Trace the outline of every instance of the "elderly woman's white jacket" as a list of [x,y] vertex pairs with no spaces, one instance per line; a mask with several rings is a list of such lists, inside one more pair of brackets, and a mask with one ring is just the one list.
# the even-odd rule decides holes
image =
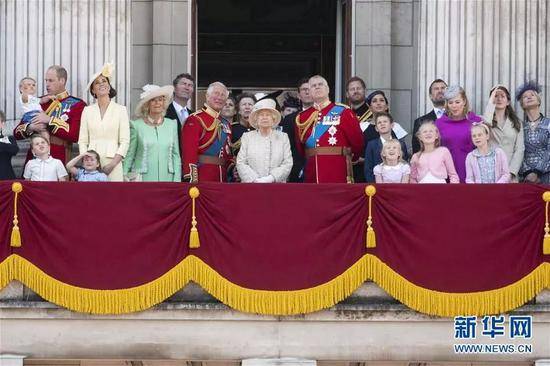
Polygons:
[[285,182],[291,170],[293,163],[289,140],[287,134],[274,129],[268,137],[261,136],[260,132],[255,130],[243,134],[241,141],[241,147],[237,157],[237,162],[236,166],[240,178],[242,182],[253,182],[258,178],[266,177],[270,175],[274,177],[275,182]]

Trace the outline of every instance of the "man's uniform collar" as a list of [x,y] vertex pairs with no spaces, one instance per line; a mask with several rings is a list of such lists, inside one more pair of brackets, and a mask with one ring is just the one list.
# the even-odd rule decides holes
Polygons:
[[216,111],[205,103],[203,109],[204,113],[205,112],[214,118],[218,118],[219,114],[220,113]]
[[319,104],[315,103],[314,104],[314,108],[320,111],[326,107],[331,104],[331,101],[327,99],[327,100]]

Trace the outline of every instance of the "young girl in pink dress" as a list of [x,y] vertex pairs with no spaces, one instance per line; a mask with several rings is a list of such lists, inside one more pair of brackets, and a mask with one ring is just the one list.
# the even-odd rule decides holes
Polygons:
[[448,178],[450,183],[459,183],[459,179],[449,150],[445,147],[440,146],[440,137],[439,132],[436,126],[431,120],[422,124],[417,132],[417,136],[420,142],[421,147],[420,151],[414,154],[411,160],[411,166],[410,183],[446,183]]

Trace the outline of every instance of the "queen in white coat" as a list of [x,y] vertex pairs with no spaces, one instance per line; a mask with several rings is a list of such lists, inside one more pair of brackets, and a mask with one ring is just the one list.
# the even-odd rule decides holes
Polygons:
[[122,161],[128,150],[130,138],[129,119],[126,107],[111,100],[116,96],[116,90],[111,86],[113,67],[110,63],[106,63],[101,71],[92,76],[87,89],[98,102],[84,108],[81,118],[81,122],[79,138],[79,150],[81,155],[89,150],[94,150],[99,154],[102,171],[108,175],[109,181],[123,181],[123,172]]
[[243,134],[241,141],[241,147],[237,157],[237,162],[236,166],[241,182],[270,183],[276,182],[285,183],[292,168],[293,162],[289,140],[286,133],[276,130],[275,127],[280,123],[281,115],[275,107],[275,101],[271,99],[264,99],[259,101],[255,104],[249,120],[251,125],[255,130]]

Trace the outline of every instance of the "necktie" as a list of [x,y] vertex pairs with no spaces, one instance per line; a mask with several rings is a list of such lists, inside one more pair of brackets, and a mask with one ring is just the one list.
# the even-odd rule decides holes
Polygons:
[[180,116],[180,122],[183,124],[186,120],[188,116],[188,113],[187,108],[183,108],[181,111]]

